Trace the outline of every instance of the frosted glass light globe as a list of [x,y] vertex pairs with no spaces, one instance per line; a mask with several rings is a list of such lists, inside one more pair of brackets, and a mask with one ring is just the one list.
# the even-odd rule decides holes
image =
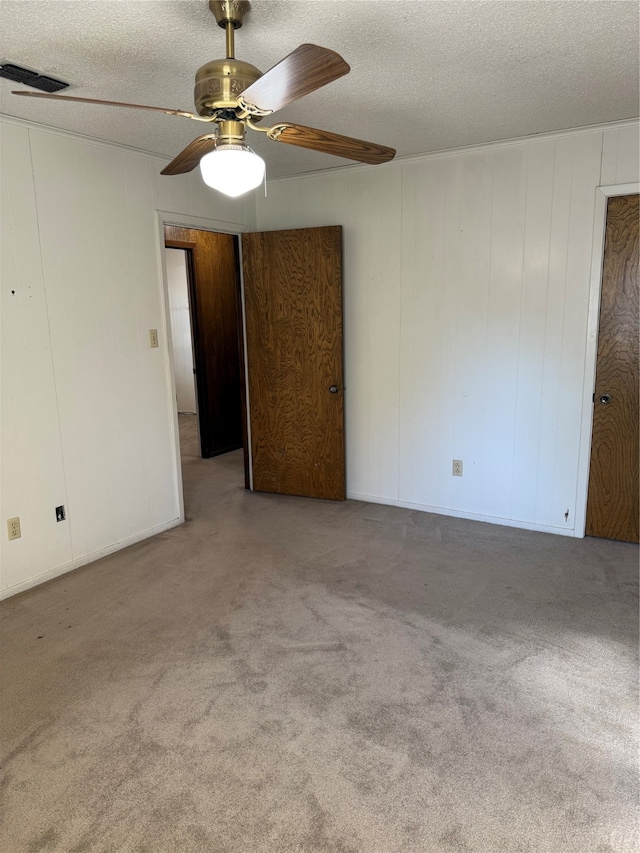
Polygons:
[[221,144],[213,151],[203,156],[200,161],[200,168],[203,180],[209,186],[231,197],[237,197],[259,186],[265,178],[265,162],[247,146],[231,144]]

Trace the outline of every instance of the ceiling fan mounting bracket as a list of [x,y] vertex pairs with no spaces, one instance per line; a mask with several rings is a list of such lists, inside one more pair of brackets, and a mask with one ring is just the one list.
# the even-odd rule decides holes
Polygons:
[[228,23],[232,24],[234,29],[238,29],[242,26],[246,13],[250,10],[251,6],[249,0],[210,0],[209,5],[210,10],[214,15],[219,26],[226,29]]

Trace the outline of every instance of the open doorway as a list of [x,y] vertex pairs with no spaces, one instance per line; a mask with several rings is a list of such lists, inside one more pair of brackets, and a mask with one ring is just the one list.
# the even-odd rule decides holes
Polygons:
[[228,481],[235,476],[239,484],[247,484],[245,422],[243,346],[237,236],[170,225],[164,225],[169,314],[176,393],[176,406],[179,428],[185,502],[189,503],[190,480],[203,475],[210,479],[212,473],[217,473]]
[[[235,234],[197,229],[205,225],[170,225],[173,214],[159,212],[161,235],[166,247],[186,249],[191,271],[189,295],[196,378],[199,437],[202,457],[229,458],[236,448],[243,447],[244,487],[258,491],[334,500],[346,499],[342,331],[342,230],[340,226],[242,233],[242,286],[240,272],[240,238]],[[222,406],[213,378],[228,376],[233,369],[236,381],[226,385],[240,406]],[[215,425],[232,422],[222,416],[239,411],[240,438],[230,445]],[[223,314],[227,319],[226,345],[222,345],[214,329]],[[182,484],[186,482],[179,452],[176,413],[177,471],[182,467]],[[201,249],[202,234],[214,249]],[[203,429],[206,417],[210,430]]]

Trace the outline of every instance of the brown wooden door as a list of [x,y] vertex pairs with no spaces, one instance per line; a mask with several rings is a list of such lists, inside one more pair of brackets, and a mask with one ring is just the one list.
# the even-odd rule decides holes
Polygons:
[[342,230],[339,226],[247,234],[242,236],[249,409],[254,490],[338,500],[345,500],[345,488],[341,254]]
[[639,320],[638,264],[639,196],[612,197],[608,202],[598,343],[586,533],[593,536],[635,542],[639,541],[639,395],[638,344]]
[[231,235],[167,225],[165,229],[165,243],[167,247],[187,249],[190,256],[190,309],[193,332],[199,422],[202,457],[210,457],[243,447],[243,424],[242,396],[244,387],[239,336],[239,267],[237,253],[237,238]]

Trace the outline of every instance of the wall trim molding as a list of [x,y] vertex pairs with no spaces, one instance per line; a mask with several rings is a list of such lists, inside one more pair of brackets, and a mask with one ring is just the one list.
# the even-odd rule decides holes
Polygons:
[[6,588],[0,592],[0,601],[45,583],[71,571],[91,563],[127,547],[166,531],[182,524],[181,520],[177,518],[118,541],[96,551],[70,561],[13,586]]
[[583,538],[586,534],[586,514],[590,465],[593,416],[593,395],[595,391],[595,383],[600,307],[608,199],[613,197],[640,193],[640,183],[624,183],[626,184],[600,186],[595,189],[595,204],[589,297],[582,408],[575,507],[576,517],[575,522],[576,536]]
[[200,230],[237,235],[249,230],[249,226],[241,222],[214,219],[193,215],[176,213],[159,209],[156,209],[156,213],[162,218],[163,224]]
[[409,502],[383,497],[348,492],[347,497],[348,499],[408,509],[450,517],[527,530],[535,532],[572,537],[576,535],[575,530],[571,528],[557,527],[516,520],[471,513],[459,510]]
[[[400,157],[378,167],[387,169],[396,166],[440,157],[486,149],[497,148],[537,140],[556,138],[582,133],[586,133],[626,127],[640,127],[640,116],[626,119],[553,131],[547,131],[523,136],[485,142]],[[169,156],[75,132],[35,122],[0,112],[0,120],[20,126],[33,128],[46,132],[70,138],[79,139],[116,150],[122,150],[156,159],[164,163],[169,163]],[[267,178],[267,183],[271,183],[315,177],[332,173],[366,169],[371,168],[365,164],[352,164],[333,167],[278,177]]]
[[[637,127],[640,132],[640,117],[561,130],[537,133],[524,136],[492,141],[453,148],[437,150],[420,154],[397,157],[387,163],[377,166],[375,170],[387,169],[417,162],[488,149],[495,149],[534,141],[558,138],[575,135],[628,127]],[[357,171],[371,168],[365,164],[355,164],[351,165],[331,167],[325,169],[298,173],[294,175],[267,178],[267,184],[323,176],[338,172]]]
[[18,126],[36,129],[36,130],[72,139],[80,140],[92,143],[100,146],[145,156],[159,161],[166,164],[170,161],[170,157],[165,155],[151,152],[131,146],[106,140],[96,137],[71,131],[9,115],[10,114],[0,113],[0,123],[4,122]]

